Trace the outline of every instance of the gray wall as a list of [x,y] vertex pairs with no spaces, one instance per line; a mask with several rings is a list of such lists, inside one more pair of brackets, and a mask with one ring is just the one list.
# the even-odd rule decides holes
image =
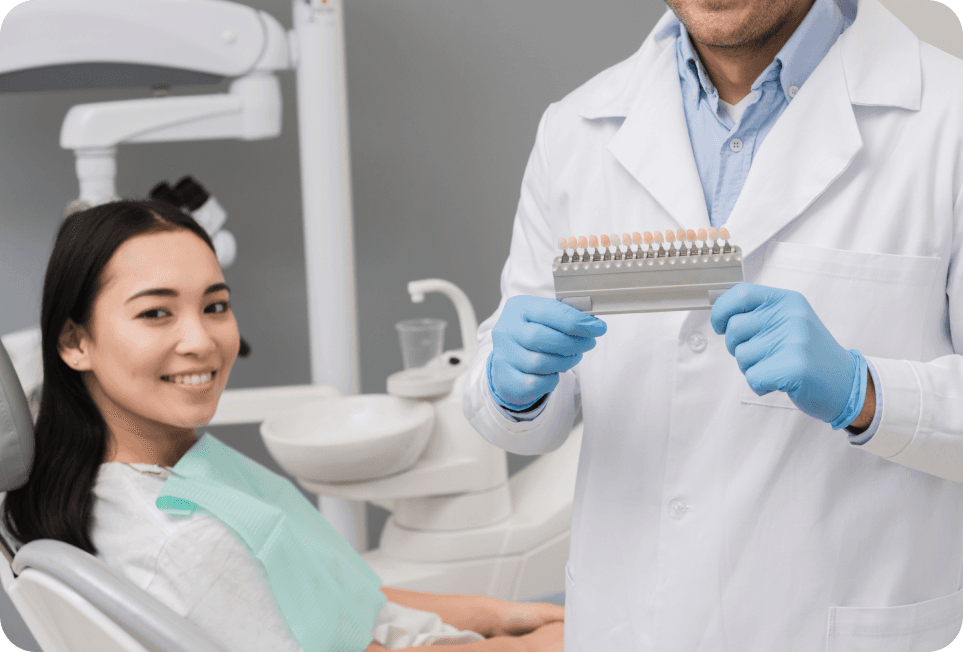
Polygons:
[[[434,276],[455,282],[468,294],[481,321],[497,308],[499,274],[507,252],[522,175],[543,109],[598,72],[632,54],[666,7],[658,0],[470,0],[344,0],[355,219],[362,392],[384,393],[386,376],[403,366],[393,323],[401,319],[429,316],[448,320],[446,348],[460,347],[455,311],[443,297],[429,295],[424,304],[412,305],[406,291],[407,281]],[[279,138],[260,142],[218,141],[130,146],[119,148],[117,188],[122,197],[143,197],[156,182],[194,174],[229,212],[227,227],[238,239],[238,261],[225,271],[241,333],[252,346],[252,356],[236,363],[228,386],[236,388],[310,383],[308,342],[294,72],[279,74],[284,101],[283,132]],[[65,205],[78,194],[72,153],[59,148],[59,131],[66,111],[76,103],[150,97],[148,89],[0,94],[0,335],[37,323],[44,270]],[[278,472],[254,426],[209,429],[217,437]],[[0,621],[8,637],[25,649],[39,650],[0,591]],[[287,28],[291,25],[290,4],[283,0],[251,0],[243,3],[271,13]],[[369,505],[369,545],[375,546],[388,513]],[[227,91],[227,83],[214,87],[174,88],[171,95]],[[510,456],[512,473],[525,464],[525,458]]]

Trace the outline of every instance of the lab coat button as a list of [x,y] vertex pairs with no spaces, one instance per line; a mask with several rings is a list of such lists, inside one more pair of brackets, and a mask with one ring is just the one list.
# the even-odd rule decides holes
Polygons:
[[682,500],[674,499],[669,504],[669,510],[670,514],[673,518],[678,520],[683,518],[687,510],[686,504]]
[[729,143],[729,148],[734,152],[738,152],[742,150],[743,144],[741,140],[737,138],[733,138]]
[[690,334],[687,339],[687,343],[691,350],[695,352],[702,352],[706,347],[707,341],[701,332],[696,331]]
[[798,86],[792,85],[787,90],[788,94],[790,98],[794,98],[799,90]]

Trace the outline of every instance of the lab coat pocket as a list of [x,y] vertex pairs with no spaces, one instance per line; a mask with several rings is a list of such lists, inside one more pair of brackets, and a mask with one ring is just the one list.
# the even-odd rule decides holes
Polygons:
[[828,635],[828,652],[905,652],[919,650],[939,650],[950,644],[959,633],[963,619],[963,588],[955,593],[935,599],[913,604],[881,608],[831,607],[829,612]]
[[[773,241],[767,246],[764,263],[750,281],[756,284],[797,291],[805,297],[820,320],[840,345],[848,349],[855,348],[868,357],[920,360],[925,315],[941,258],[858,252],[785,242]],[[776,391],[760,397],[745,383],[740,397],[742,402],[782,408],[797,409],[786,393]]]

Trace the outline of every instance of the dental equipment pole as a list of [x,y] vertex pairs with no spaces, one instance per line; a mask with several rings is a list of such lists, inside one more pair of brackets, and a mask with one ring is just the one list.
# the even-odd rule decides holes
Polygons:
[[[360,391],[353,228],[343,27],[342,0],[293,0],[293,30],[289,37],[297,77],[300,159],[312,383],[334,386],[346,395],[356,394]],[[318,496],[318,510],[357,552],[367,550],[365,503]]]

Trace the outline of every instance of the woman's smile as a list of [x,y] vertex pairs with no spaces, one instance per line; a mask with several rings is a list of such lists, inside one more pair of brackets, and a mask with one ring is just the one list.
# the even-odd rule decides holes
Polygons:
[[211,370],[206,372],[198,372],[161,376],[161,380],[168,383],[176,385],[181,388],[191,390],[208,389],[214,386],[213,380],[216,375],[216,370]]

